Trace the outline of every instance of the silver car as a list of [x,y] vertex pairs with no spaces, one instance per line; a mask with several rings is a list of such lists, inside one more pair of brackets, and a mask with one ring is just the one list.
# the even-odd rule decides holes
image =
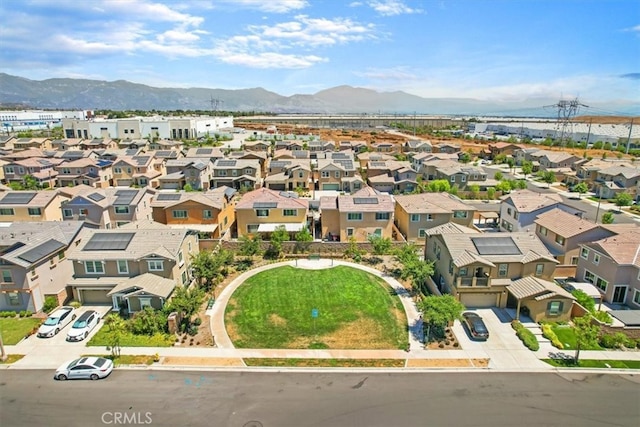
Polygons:
[[64,364],[57,369],[54,375],[54,379],[58,380],[77,379],[88,379],[95,380],[104,378],[112,372],[114,366],[111,360],[101,357],[83,357]]
[[64,306],[51,313],[44,323],[38,328],[37,336],[45,338],[55,336],[63,328],[72,321],[76,319],[75,308],[68,306]]
[[98,323],[100,319],[99,315],[96,311],[92,310],[88,310],[81,315],[73,324],[70,330],[68,331],[66,341],[81,341],[85,339],[91,331],[95,328]]

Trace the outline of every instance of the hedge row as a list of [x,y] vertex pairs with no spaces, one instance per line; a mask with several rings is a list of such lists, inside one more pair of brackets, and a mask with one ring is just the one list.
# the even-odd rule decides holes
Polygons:
[[561,342],[553,330],[551,325],[549,324],[542,324],[541,327],[542,327],[543,337],[544,337],[550,340],[551,344],[555,347],[560,349],[564,349],[563,343]]
[[511,325],[516,332],[516,334],[526,347],[533,351],[537,351],[539,348],[539,344],[535,336],[531,331],[526,328],[518,321],[514,320]]

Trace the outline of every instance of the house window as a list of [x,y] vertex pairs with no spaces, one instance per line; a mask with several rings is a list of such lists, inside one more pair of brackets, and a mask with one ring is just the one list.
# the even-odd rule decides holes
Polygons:
[[185,210],[173,210],[172,213],[173,218],[179,219],[183,219],[187,218],[187,211]]
[[578,257],[574,256],[572,257],[571,258],[571,265],[577,265],[578,263]]
[[19,292],[10,292],[4,295],[6,295],[6,300],[8,305],[14,306],[18,306],[22,304],[22,300],[21,295]]
[[563,246],[565,242],[565,238],[561,236],[557,235],[556,234],[555,242],[559,245]]
[[205,219],[212,219],[213,215],[211,210],[203,210],[202,215],[204,220]]
[[518,220],[519,216],[519,212],[515,211],[514,212],[514,216],[513,214],[514,219]]
[[84,262],[85,266],[85,272],[88,274],[104,274],[104,266],[102,262],[103,261],[86,261]]
[[72,215],[72,210],[70,209],[63,209],[63,216],[66,217],[71,217]]
[[8,174],[12,174],[16,173],[14,171],[14,167],[12,166],[5,166],[5,173]]
[[501,277],[506,277],[508,272],[508,264],[499,264],[499,266],[498,275]]
[[418,233],[419,238],[425,238],[426,234],[426,229],[420,229],[419,228]]
[[42,208],[28,208],[28,214],[31,216],[39,216],[42,214],[41,209]]
[[114,209],[116,214],[129,214],[129,207],[127,206],[115,206]]
[[254,175],[253,169],[249,168],[248,168],[244,170],[244,174],[247,175]]
[[593,284],[595,281],[595,275],[589,271],[585,269],[584,278],[585,281]]
[[640,305],[640,291],[638,290],[634,290],[633,302],[638,305]]
[[563,306],[563,302],[559,301],[552,301],[547,304],[547,309],[548,315],[556,316],[561,314]]
[[298,177],[300,178],[304,178],[304,171],[299,171],[298,173]]
[[348,228],[347,227],[346,232],[347,237],[352,237],[354,234],[354,228]]
[[507,215],[511,215],[512,214],[512,210],[511,208],[507,208]]
[[468,271],[466,267],[462,267],[464,268],[460,268],[458,272],[459,276],[463,277],[467,276],[467,273]]
[[128,274],[128,262],[125,260],[118,260],[117,263],[118,273],[121,274]]
[[151,308],[152,308],[151,303],[151,298],[145,297],[147,298],[140,297],[139,299],[140,305],[140,309],[143,310],[148,307]]
[[411,214],[410,219],[411,222],[419,222],[420,220],[420,214]]
[[10,216],[14,215],[14,211],[13,208],[0,208],[0,215],[9,216]]
[[335,177],[336,178],[340,178],[341,174],[340,171],[335,171],[334,175]]
[[433,221],[433,214],[425,214],[425,219],[428,223],[429,222]]
[[283,211],[283,215],[286,216],[297,216],[297,209],[284,209]]
[[350,221],[361,221],[362,219],[362,213],[348,213],[347,216],[347,220]]
[[455,183],[456,179],[455,180],[455,175],[453,176],[451,176],[450,181],[453,183]]
[[259,225],[257,224],[248,224],[247,227],[247,233],[252,234],[252,233],[256,233],[258,230]]
[[454,269],[454,265],[453,260],[450,260],[449,263],[449,274],[453,274]]
[[86,216],[88,212],[86,208],[80,208],[79,211],[79,215],[84,216]]
[[544,264],[536,264],[535,270],[535,274],[536,276],[540,276],[543,274],[544,270]]
[[376,220],[382,221],[383,220],[389,220],[390,216],[390,213],[388,212],[376,212]]
[[454,211],[454,218],[467,218],[468,216],[468,212],[466,211]]
[[218,172],[218,176],[224,177],[227,176],[227,171],[225,170],[219,170]]
[[178,258],[179,266],[182,266],[184,264],[184,260],[183,253],[184,252],[180,251],[178,253]]
[[581,258],[586,259],[588,259],[589,251],[587,248],[583,247],[581,250],[580,254]]
[[186,286],[187,284],[188,278],[186,270],[181,273],[181,277],[183,286]]
[[259,217],[268,217],[269,215],[269,210],[267,209],[257,209],[256,212],[256,216]]
[[600,255],[598,254],[594,254],[593,261],[594,264],[598,265],[600,260]]
[[163,261],[161,260],[149,260],[147,261],[148,265],[148,270],[151,271],[163,271]]
[[321,173],[321,177],[324,178],[329,178],[330,176],[330,172],[326,171],[322,171]]
[[[114,167],[113,170],[114,174],[120,174],[122,173],[122,169],[119,167]],[[63,173],[65,173],[64,171]]]
[[607,286],[608,286],[608,282],[598,277],[595,284],[602,292],[606,292]]
[[539,235],[540,234],[546,236],[548,231],[546,227],[540,226],[538,226]]
[[11,271],[7,270],[2,270],[2,281],[5,283],[13,283],[13,279],[12,276]]

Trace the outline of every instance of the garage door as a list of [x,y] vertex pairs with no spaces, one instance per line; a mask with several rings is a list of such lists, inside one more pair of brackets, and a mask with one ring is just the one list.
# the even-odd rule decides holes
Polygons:
[[110,290],[81,290],[81,302],[84,304],[112,304],[112,298],[106,295]]
[[493,307],[497,306],[497,299],[499,295],[498,293],[475,293],[473,294],[461,294],[460,301],[467,307],[482,308],[486,308]]
[[322,190],[327,191],[339,191],[340,189],[340,184],[323,184],[322,186]]

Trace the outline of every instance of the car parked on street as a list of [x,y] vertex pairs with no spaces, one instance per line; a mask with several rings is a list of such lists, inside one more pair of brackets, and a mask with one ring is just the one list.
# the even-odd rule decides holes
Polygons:
[[85,357],[73,360],[64,364],[57,369],[54,375],[54,379],[58,380],[77,379],[88,379],[95,380],[104,378],[112,372],[114,366],[111,360],[101,357]]
[[71,322],[76,319],[75,308],[68,306],[64,306],[51,313],[43,324],[39,328],[37,334],[38,337],[45,338],[52,337],[56,335],[67,325]]
[[489,332],[481,316],[475,313],[471,312],[466,312],[462,314],[463,318],[463,323],[468,331],[470,335],[473,339],[486,341],[489,337]]
[[92,310],[88,310],[81,315],[73,324],[67,335],[67,341],[81,341],[85,339],[88,335],[95,327],[98,323],[100,319],[100,315],[96,311]]

